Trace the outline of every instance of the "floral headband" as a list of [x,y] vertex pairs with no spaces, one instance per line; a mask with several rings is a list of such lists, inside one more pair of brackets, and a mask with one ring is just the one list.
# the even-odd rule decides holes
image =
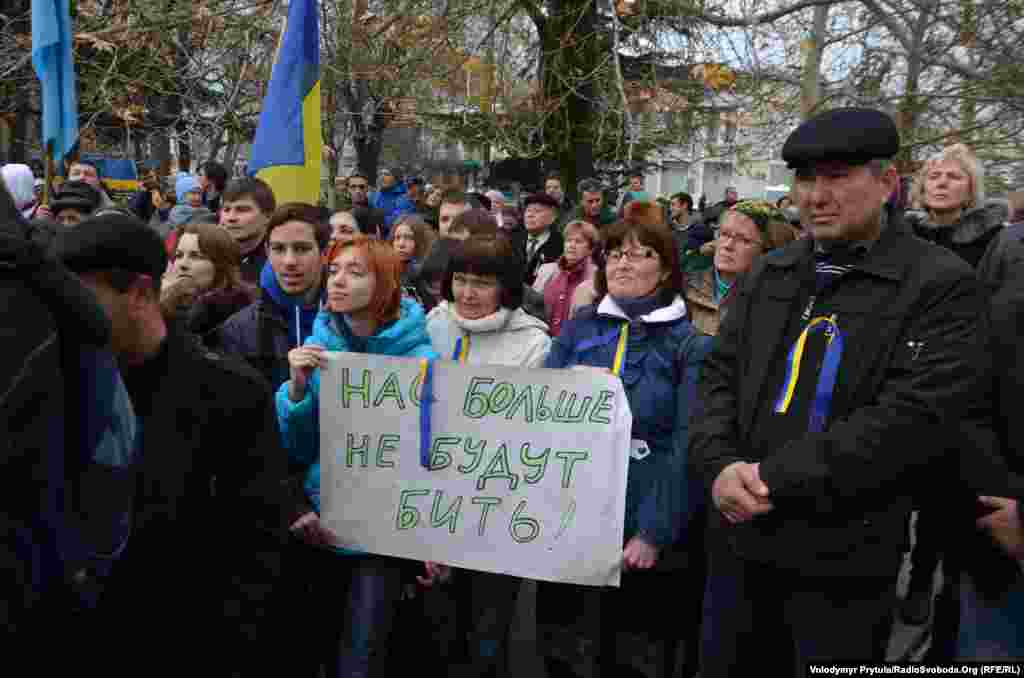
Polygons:
[[746,216],[754,222],[762,233],[766,233],[768,224],[772,222],[780,222],[785,223],[787,220],[783,212],[772,203],[762,200],[745,200],[735,204],[731,209]]

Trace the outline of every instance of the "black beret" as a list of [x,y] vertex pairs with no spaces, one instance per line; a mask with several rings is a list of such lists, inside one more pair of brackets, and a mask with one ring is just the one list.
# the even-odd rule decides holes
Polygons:
[[552,197],[545,192],[530,194],[524,201],[524,209],[535,203],[548,207],[554,210],[558,210],[560,206],[558,202]]
[[95,211],[99,206],[102,200],[101,195],[97,189],[87,183],[78,181],[68,181],[63,184],[50,208],[55,215],[63,209],[72,208],[87,213]]
[[163,244],[157,232],[134,217],[110,212],[102,215],[88,218],[77,225],[59,233],[55,245],[55,252],[69,270],[80,273],[118,269],[148,275],[159,281],[167,266],[167,256]]
[[900,146],[899,134],[894,122],[890,116],[880,111],[866,108],[842,108],[824,112],[802,123],[787,139],[782,150],[782,157],[790,169],[799,169],[813,162],[827,160],[841,161],[856,165],[864,164],[873,159],[886,159],[895,156]]

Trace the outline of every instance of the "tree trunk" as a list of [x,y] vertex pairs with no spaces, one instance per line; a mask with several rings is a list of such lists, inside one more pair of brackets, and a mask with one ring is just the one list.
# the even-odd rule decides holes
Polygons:
[[594,176],[594,148],[593,141],[594,113],[592,105],[595,89],[592,74],[598,63],[598,55],[594,37],[597,15],[597,4],[589,0],[548,0],[549,13],[543,25],[538,26],[542,48],[540,66],[543,95],[541,103],[552,114],[545,117],[544,142],[552,149],[564,181],[565,192],[571,199],[575,199],[578,180]]
[[814,6],[811,33],[802,43],[805,59],[802,77],[801,106],[801,114],[804,119],[811,117],[816,111],[821,99],[821,78],[820,74],[829,9],[828,5]]

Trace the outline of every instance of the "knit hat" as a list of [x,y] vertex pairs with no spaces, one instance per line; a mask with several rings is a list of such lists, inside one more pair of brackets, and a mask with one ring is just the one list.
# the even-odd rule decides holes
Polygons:
[[88,218],[73,228],[62,231],[58,234],[54,247],[57,257],[62,260],[67,268],[77,273],[82,273],[117,269],[147,275],[159,280],[164,273],[167,265],[167,256],[162,242],[158,234],[135,217],[112,213],[107,213],[101,216]]

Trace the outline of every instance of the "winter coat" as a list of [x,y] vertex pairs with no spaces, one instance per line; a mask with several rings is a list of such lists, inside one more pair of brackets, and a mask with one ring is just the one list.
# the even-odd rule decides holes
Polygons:
[[253,288],[245,287],[212,291],[202,295],[194,301],[185,314],[185,325],[188,330],[202,339],[204,344],[210,348],[218,348],[219,331],[224,322],[236,313],[254,302],[257,294]]
[[[369,208],[382,210],[384,214],[385,225],[388,232],[396,219],[404,214],[412,214],[415,210],[415,206],[407,197],[407,190],[404,182],[396,182],[391,188],[376,192],[369,196]],[[384,233],[382,237],[386,239],[389,233]]]
[[956,223],[949,225],[939,225],[932,222],[927,214],[920,212],[908,212],[905,218],[911,225],[916,235],[944,247],[958,255],[976,269],[990,243],[998,234],[1008,216],[1008,210],[1005,204],[991,203],[985,206],[966,210]]
[[716,283],[713,267],[703,271],[691,274],[686,276],[686,283],[685,296],[691,320],[696,329],[705,334],[715,337],[719,331],[720,325],[726,314],[726,306],[732,295],[732,290],[722,299],[716,301],[715,296]]
[[[421,307],[415,302],[404,297],[401,301],[399,318],[366,338],[354,336],[343,318],[327,310],[321,310],[315,321],[313,335],[304,343],[320,345],[330,351],[363,353],[401,357],[437,358],[426,331],[425,320]],[[316,511],[320,511],[319,411],[320,369],[316,369],[308,382],[304,398],[298,402],[292,402],[288,395],[289,382],[282,383],[276,394],[277,414],[283,443],[293,464],[308,468],[305,481],[305,490]],[[337,548],[339,553],[351,555],[355,552]]]
[[[705,364],[691,421],[691,464],[709,491],[723,469],[736,461],[759,462],[760,477],[770,490],[774,510],[745,523],[727,527],[719,514],[711,516],[739,557],[819,576],[895,576],[905,546],[906,526],[915,492],[924,485],[944,482],[945,437],[955,435],[948,423],[961,421],[973,402],[984,412],[987,405],[987,363],[982,349],[985,294],[968,266],[952,253],[914,237],[900,220],[891,218],[878,240],[852,270],[824,292],[816,294],[814,242],[801,240],[757,258],[751,271],[736,283],[730,309]],[[814,306],[819,314],[834,315],[841,329],[843,350],[828,414],[822,432],[808,432],[808,423],[775,415],[772,404],[785,379],[786,356]],[[797,398],[813,399],[816,380],[814,370],[796,382]],[[992,434],[978,430],[978,441]]]
[[690,418],[699,367],[711,340],[697,333],[685,318],[685,303],[678,297],[670,304],[631,321],[610,297],[606,296],[599,305],[586,307],[565,325],[553,344],[544,366],[551,368],[567,368],[579,365],[612,368],[623,323],[629,324],[626,354],[620,374],[633,417],[632,439],[645,443],[649,453],[639,452],[631,456],[627,484],[624,537],[626,541],[637,535],[656,546],[662,547],[678,542],[683,528],[703,501],[699,483],[687,478],[686,462],[688,453]]
[[[302,492],[300,479],[287,477],[287,457],[280,446],[271,393],[260,376],[241,361],[206,351],[194,336],[172,322],[161,351],[143,365],[123,370],[125,379],[142,420],[143,440],[131,539],[109,582],[101,609],[114,621],[123,641],[145,653],[153,652],[173,634],[182,644],[164,660],[176,670],[208,659],[213,648],[262,606],[281,571],[281,552],[288,537],[288,526],[311,509]],[[145,375],[146,392],[133,390],[133,382]],[[146,623],[124,624],[124,619],[142,620]],[[238,618],[224,620],[225,611]]]
[[289,379],[288,352],[303,342],[311,335],[317,309],[304,307],[302,301],[286,295],[281,288],[273,271],[268,267],[261,277],[261,295],[259,300],[229,317],[218,330],[220,351],[243,358],[266,378],[275,393],[279,386]]
[[558,335],[564,322],[570,317],[573,295],[580,284],[593,279],[596,268],[592,260],[588,257],[571,268],[566,268],[564,255],[559,261],[541,266],[533,289],[543,294],[547,320],[552,337]]
[[473,363],[535,368],[543,364],[551,346],[547,324],[519,308],[512,310],[502,307],[489,316],[475,320],[465,319],[458,315],[453,304],[446,301],[435,307],[427,317],[427,331],[434,349],[441,358],[457,359],[455,348],[459,339],[468,337],[469,347],[466,362]]
[[[60,628],[60,622],[73,608],[88,602],[74,596],[66,578],[96,555],[117,557],[123,534],[123,509],[131,504],[130,491],[123,486],[122,441],[133,435],[134,419],[112,356],[104,349],[110,338],[110,322],[94,297],[75,277],[28,238],[28,229],[6,192],[0,190],[0,304],[9,322],[0,323],[0,342],[5,347],[0,362],[0,428],[4,441],[0,455],[0,596],[0,624],[13,662],[36,646],[39,638]],[[84,492],[90,499],[101,498],[87,515],[77,511]]]

